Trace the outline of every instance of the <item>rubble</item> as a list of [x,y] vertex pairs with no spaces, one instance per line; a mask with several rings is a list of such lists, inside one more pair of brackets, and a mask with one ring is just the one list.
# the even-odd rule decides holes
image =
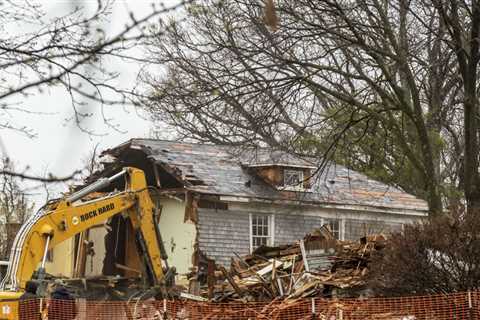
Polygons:
[[327,225],[309,234],[301,240],[293,244],[274,247],[259,247],[250,254],[243,256],[236,255],[231,261],[230,270],[226,270],[223,266],[217,266],[214,273],[210,272],[210,278],[214,276],[216,281],[210,281],[201,287],[196,293],[199,297],[206,298],[214,302],[223,302],[238,301],[245,302],[283,300],[289,302],[308,297],[325,297],[340,296],[346,291],[353,292],[358,289],[363,289],[371,253],[376,250],[381,250],[385,245],[385,235],[374,235],[361,238],[358,242],[336,240]]

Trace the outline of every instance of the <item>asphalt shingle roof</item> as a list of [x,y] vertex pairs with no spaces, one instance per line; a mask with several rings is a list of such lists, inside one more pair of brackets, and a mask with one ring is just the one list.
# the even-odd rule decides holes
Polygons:
[[309,192],[296,192],[279,190],[267,184],[248,169],[249,166],[273,164],[316,168],[316,163],[311,159],[301,159],[295,156],[284,152],[265,149],[238,151],[229,146],[185,143],[171,141],[148,139],[133,139],[128,142],[130,147],[141,148],[158,163],[177,170],[178,174],[185,180],[198,181],[188,189],[203,193],[273,200],[295,200],[319,203],[350,205],[372,206],[384,208],[426,211],[427,206],[426,202],[399,189],[371,179],[360,173],[339,165],[332,164],[322,172],[316,175]]

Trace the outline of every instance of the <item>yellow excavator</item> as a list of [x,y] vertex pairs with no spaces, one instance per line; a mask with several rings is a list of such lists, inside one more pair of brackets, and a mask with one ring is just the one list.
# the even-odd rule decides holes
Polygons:
[[[164,291],[167,279],[175,272],[173,268],[168,267],[167,258],[155,218],[155,207],[150,195],[145,176],[143,171],[132,167],[126,167],[119,173],[109,178],[102,178],[90,185],[64,198],[47,204],[27,221],[21,228],[16,236],[11,251],[8,268],[4,278],[0,285],[0,319],[21,319],[19,304],[21,297],[25,292],[26,284],[34,281],[36,288],[36,295],[40,298],[47,297],[47,287],[52,280],[48,278],[45,268],[48,251],[58,244],[120,213],[126,213],[131,222],[135,235],[135,240],[139,255],[143,260],[144,274],[150,288],[158,288],[159,292]],[[89,201],[81,201],[85,196],[107,188],[121,178],[125,178],[125,190]]]

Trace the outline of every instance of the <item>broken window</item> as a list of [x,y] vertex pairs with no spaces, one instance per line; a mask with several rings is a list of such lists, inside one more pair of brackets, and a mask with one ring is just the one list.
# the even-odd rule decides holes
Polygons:
[[273,246],[273,215],[266,215],[252,214],[250,219],[251,223],[250,233],[251,237],[251,247],[252,251],[259,247],[263,245],[266,246]]
[[299,170],[284,170],[284,185],[286,188],[293,189],[303,189],[303,182],[304,178],[303,175],[303,171]]
[[339,219],[328,219],[324,220],[323,224],[327,224],[330,228],[331,231],[335,238],[341,240],[341,220]]

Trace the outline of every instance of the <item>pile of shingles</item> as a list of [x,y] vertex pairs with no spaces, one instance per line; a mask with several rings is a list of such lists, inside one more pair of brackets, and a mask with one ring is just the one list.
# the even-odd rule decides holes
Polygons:
[[370,257],[373,251],[383,249],[386,237],[379,235],[365,237],[356,242],[339,241],[335,239],[327,226],[323,226],[296,243],[277,247],[260,247],[251,254],[232,258],[230,270],[218,265],[215,274],[216,282],[209,281],[209,285],[202,292],[203,297],[212,301],[222,302],[229,301],[270,301],[275,299],[290,300],[314,296],[320,296],[329,297],[345,289],[362,287],[365,283],[365,276],[368,271],[368,265]]

